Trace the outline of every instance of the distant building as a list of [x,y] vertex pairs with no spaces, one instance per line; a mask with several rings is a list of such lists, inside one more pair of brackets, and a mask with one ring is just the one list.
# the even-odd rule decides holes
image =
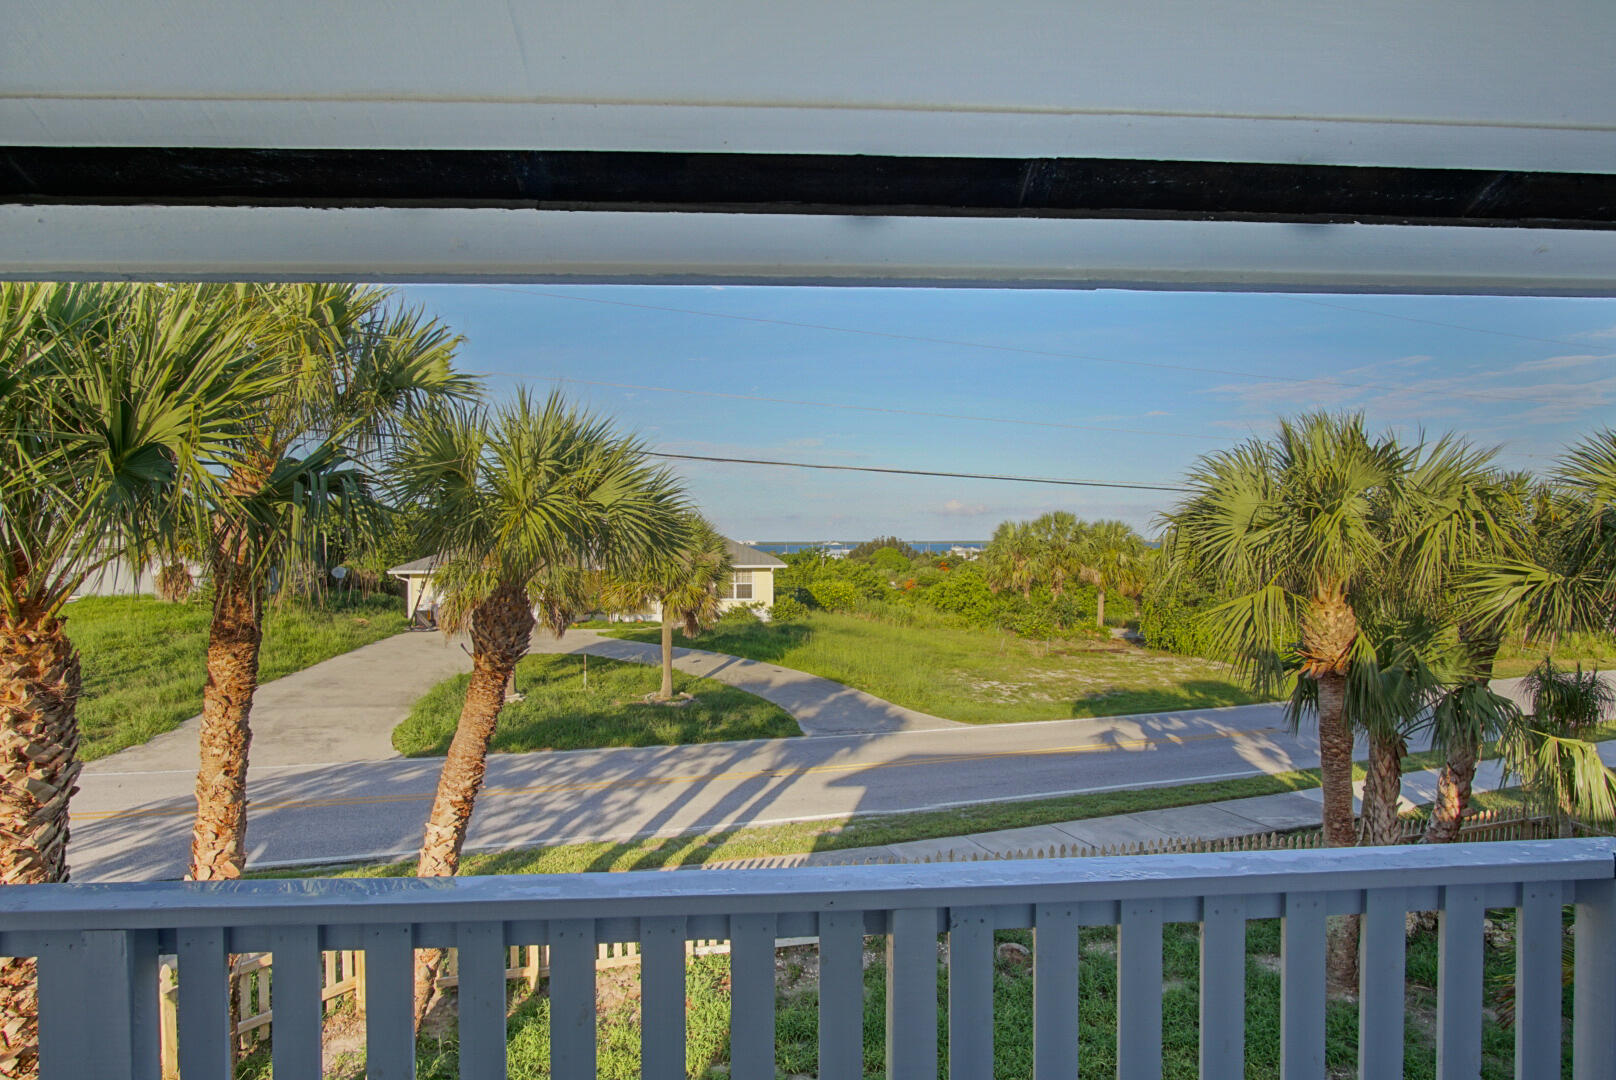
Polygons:
[[[734,571],[720,589],[720,605],[725,610],[756,603],[766,609],[774,603],[773,575],[776,568],[783,568],[786,564],[773,556],[725,537],[725,543]],[[431,581],[432,575],[443,560],[442,556],[429,556],[391,568],[387,573],[404,581],[406,586],[406,608],[415,622],[430,623],[438,598]],[[660,618],[660,611],[654,606],[647,614],[651,619]]]

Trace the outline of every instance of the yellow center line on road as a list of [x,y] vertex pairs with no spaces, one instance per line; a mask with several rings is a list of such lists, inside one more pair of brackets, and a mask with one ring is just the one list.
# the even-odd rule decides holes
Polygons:
[[[1007,750],[969,755],[941,755],[909,760],[829,764],[800,767],[786,765],[770,768],[684,775],[514,787],[490,787],[483,789],[483,796],[516,795],[651,787],[759,777],[794,777],[815,774],[923,766],[961,762],[976,762],[1006,758],[1102,753],[1243,737],[1271,733],[1272,727],[1256,729],[1124,739],[1047,748]],[[385,804],[431,800],[433,791],[342,798],[294,800],[249,803],[253,812]],[[73,823],[93,821],[150,817],[184,816],[194,813],[194,806],[72,813]]]

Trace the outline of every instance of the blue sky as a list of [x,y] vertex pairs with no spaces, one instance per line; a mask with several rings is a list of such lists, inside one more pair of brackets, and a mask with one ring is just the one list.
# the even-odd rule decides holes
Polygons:
[[[1498,450],[1502,465],[1541,471],[1579,433],[1616,423],[1616,301],[1580,299],[1051,291],[513,285],[400,287],[403,298],[442,317],[465,337],[460,366],[486,373],[496,395],[522,382],[544,391],[553,387],[615,419],[657,448],[680,453],[1173,485],[1197,455],[1272,429],[1275,416],[1318,407],[1362,409],[1372,425],[1409,435],[1455,431]],[[1119,517],[1149,532],[1171,493],[779,469],[733,464],[677,462],[695,499],[724,532],[741,539],[859,539],[880,533],[934,539],[982,538],[1000,520],[1063,507],[1085,517]],[[877,412],[716,397],[712,394],[782,398],[907,411]],[[951,419],[912,413],[952,413],[1017,422]]]

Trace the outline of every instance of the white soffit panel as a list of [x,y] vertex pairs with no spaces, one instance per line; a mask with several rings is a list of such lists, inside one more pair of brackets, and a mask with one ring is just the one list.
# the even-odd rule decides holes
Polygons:
[[104,206],[0,206],[0,276],[45,279],[278,279],[806,284],[1430,292],[1616,296],[1616,231],[1331,225],[1237,222],[668,213],[601,213],[484,209],[351,209]]
[[816,0],[812,3],[511,0],[356,0],[341,5],[305,0],[250,4],[195,0],[13,0],[0,41],[0,142],[16,145],[97,145],[717,151],[1020,157],[1109,157],[1587,172],[1616,172],[1616,4],[1606,0],[1114,0],[1110,1]]

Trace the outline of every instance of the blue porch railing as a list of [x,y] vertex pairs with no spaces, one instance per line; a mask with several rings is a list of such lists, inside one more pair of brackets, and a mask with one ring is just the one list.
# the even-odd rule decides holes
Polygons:
[[461,1077],[488,1080],[506,1075],[506,947],[548,945],[552,1068],[564,1080],[595,1076],[596,948],[602,942],[638,942],[641,948],[643,1076],[671,1080],[685,1076],[685,941],[695,938],[731,941],[731,1076],[738,1080],[774,1080],[775,940],[817,936],[820,950],[820,1077],[854,1080],[862,1074],[862,954],[866,936],[884,937],[888,964],[886,1056],[890,1080],[934,1080],[938,1075],[937,937],[948,935],[947,1074],[959,1080],[992,1077],[994,930],[1034,929],[1034,1080],[1069,1080],[1077,1074],[1079,928],[1118,926],[1117,1074],[1127,1080],[1156,1080],[1162,1067],[1162,925],[1200,923],[1200,1067],[1203,1078],[1243,1077],[1246,920],[1282,918],[1281,1075],[1287,1079],[1324,1077],[1326,920],[1331,914],[1362,913],[1359,1075],[1376,1080],[1403,1075],[1406,911],[1440,910],[1437,1039],[1438,1076],[1475,1078],[1481,1064],[1483,917],[1488,908],[1517,908],[1516,1077],[1559,1077],[1562,1051],[1562,907],[1575,905],[1574,1076],[1579,1080],[1616,1077],[1616,840],[1588,839],[1415,847],[904,866],[467,878],[448,880],[320,880],[15,887],[0,891],[0,954],[39,957],[41,1061],[43,1080],[155,1080],[158,1076],[158,956],[179,955],[179,1061],[183,1080],[222,1080],[231,1074],[226,957],[232,952],[273,951],[274,1075],[295,1080],[319,1076],[321,1064],[321,950],[366,951],[368,1075],[375,1080],[414,1076],[410,971],[416,947],[458,949]]

